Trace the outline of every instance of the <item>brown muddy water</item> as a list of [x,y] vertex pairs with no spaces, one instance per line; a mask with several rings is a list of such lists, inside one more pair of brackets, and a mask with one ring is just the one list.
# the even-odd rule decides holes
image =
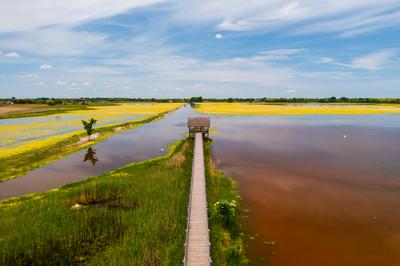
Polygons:
[[371,265],[400,266],[400,116],[394,115],[374,116],[215,116],[212,121],[218,132],[214,137],[214,153],[223,171],[237,182],[242,200],[242,206],[250,211],[243,213],[243,220],[248,232],[245,237],[251,265],[295,266],[338,266]]
[[183,107],[167,115],[163,119],[128,130],[111,136],[107,139],[85,150],[80,151],[58,160],[43,167],[32,171],[23,176],[0,183],[0,199],[4,199],[16,196],[37,192],[43,192],[70,183],[86,179],[91,176],[95,176],[118,168],[126,165],[130,163],[144,160],[165,154],[167,153],[167,147],[176,141],[182,138],[182,134],[186,133],[186,120],[188,115],[193,115],[191,107]]

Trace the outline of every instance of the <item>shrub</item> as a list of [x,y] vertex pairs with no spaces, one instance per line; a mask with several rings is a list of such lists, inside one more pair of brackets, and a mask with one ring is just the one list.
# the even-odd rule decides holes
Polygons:
[[48,100],[45,102],[49,105],[54,105],[57,103],[53,100]]
[[214,205],[211,212],[211,218],[213,219],[221,222],[227,227],[234,223],[238,206],[237,202],[234,200],[229,201],[227,200],[220,200],[222,201],[217,201]]

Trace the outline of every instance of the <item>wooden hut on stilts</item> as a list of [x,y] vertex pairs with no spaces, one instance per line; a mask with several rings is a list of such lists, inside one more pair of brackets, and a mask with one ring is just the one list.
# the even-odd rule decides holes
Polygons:
[[194,138],[196,132],[202,132],[203,138],[209,138],[210,118],[208,117],[189,117],[187,123],[187,124],[189,131],[189,137]]

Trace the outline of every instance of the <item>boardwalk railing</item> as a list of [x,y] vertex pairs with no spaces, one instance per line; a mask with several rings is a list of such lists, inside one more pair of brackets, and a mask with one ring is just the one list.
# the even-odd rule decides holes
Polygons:
[[192,175],[190,193],[188,208],[188,213],[186,234],[185,255],[183,262],[184,266],[201,265],[209,265],[211,264],[209,235],[207,205],[205,171],[204,164],[203,141],[202,133],[195,133],[195,139],[194,154],[192,168]]

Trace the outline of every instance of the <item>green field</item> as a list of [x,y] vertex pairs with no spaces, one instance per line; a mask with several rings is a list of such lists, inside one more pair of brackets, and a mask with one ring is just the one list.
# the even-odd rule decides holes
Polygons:
[[[53,191],[0,201],[0,236],[0,265],[68,265],[72,264],[129,265],[180,265],[183,260],[187,209],[191,171],[193,141],[181,141],[168,155],[143,162],[132,164],[112,172],[77,183],[71,184]],[[246,263],[240,237],[239,217],[235,216],[234,223],[227,227],[218,220],[210,219],[213,265],[241,265]],[[210,143],[206,147],[207,176],[210,206],[223,199],[238,199],[234,184],[212,166],[210,155]]]

